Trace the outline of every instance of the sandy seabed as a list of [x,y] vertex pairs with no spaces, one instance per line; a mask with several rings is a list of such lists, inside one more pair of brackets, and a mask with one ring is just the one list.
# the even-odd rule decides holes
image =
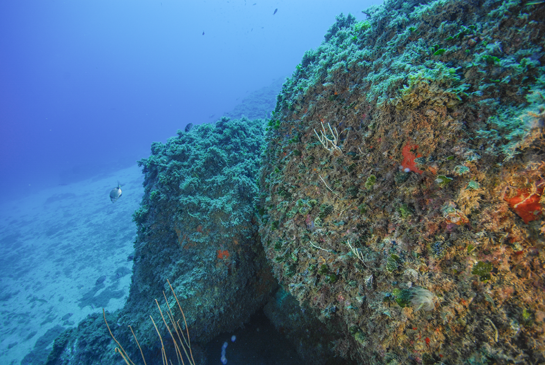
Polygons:
[[[75,326],[89,314],[102,311],[103,307],[111,312],[122,308],[128,296],[133,264],[131,258],[137,226],[132,222],[132,214],[139,206],[143,193],[143,175],[138,167],[134,166],[120,171],[71,184],[41,191],[33,195],[0,205],[0,364],[19,364],[30,351],[45,353],[52,347],[54,338],[64,329]],[[115,203],[110,202],[109,193],[118,181],[122,183],[123,196]]]

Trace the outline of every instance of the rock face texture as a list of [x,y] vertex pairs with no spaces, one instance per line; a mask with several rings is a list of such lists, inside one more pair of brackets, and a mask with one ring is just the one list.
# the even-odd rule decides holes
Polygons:
[[[183,306],[191,336],[197,342],[204,343],[221,332],[232,330],[237,327],[262,305],[275,284],[257,238],[257,225],[254,217],[256,210],[257,188],[256,180],[263,143],[263,121],[255,120],[223,118],[214,125],[199,125],[187,133],[180,131],[178,137],[170,138],[166,144],[156,143],[152,145],[152,157],[141,161],[145,174],[145,194],[141,208],[133,215],[139,227],[138,238],[135,244],[137,264],[133,274],[133,282],[138,283],[131,292],[126,308],[135,308],[122,316],[134,322],[135,313],[142,314],[141,330],[144,338],[149,335],[149,343],[155,342],[154,330],[146,312],[150,312],[155,304],[149,299],[162,297],[162,291],[167,292],[166,279],[170,280]],[[174,309],[175,302],[171,300],[170,305]]]
[[274,325],[278,332],[289,340],[305,364],[322,365],[347,365],[358,364],[355,362],[339,356],[333,351],[335,344],[343,340],[343,336],[342,325],[338,322],[336,326],[326,326],[317,318],[320,312],[306,305],[302,305],[290,294],[281,288],[275,294],[274,300],[268,301],[263,310],[266,315]]
[[393,1],[367,11],[367,20],[357,23],[353,17],[339,16],[318,49],[307,52],[291,78],[285,83],[267,130],[267,147],[261,173],[261,239],[275,274],[282,286],[302,304],[318,312],[325,331],[340,328],[345,337],[333,343],[337,355],[365,364],[502,363],[536,363],[545,362],[545,270],[543,196],[545,167],[543,133],[545,121],[544,30],[545,6],[542,2],[510,1]]
[[[149,317],[151,313],[158,325],[169,359],[176,359],[168,332],[161,320],[155,298],[165,314],[171,309],[175,318],[185,329],[184,320],[171,293],[167,280],[171,282],[184,312],[192,342],[193,353],[196,363],[205,363],[205,358],[199,344],[204,344],[219,333],[233,330],[249,319],[250,315],[263,306],[276,284],[257,236],[256,205],[258,188],[256,182],[264,139],[264,121],[223,118],[215,124],[200,125],[187,132],[178,131],[178,136],[168,140],[166,144],[153,143],[151,156],[139,162],[145,175],[145,192],[141,206],[133,215],[138,227],[138,235],[135,245],[135,262],[129,299],[121,312],[106,316],[112,331],[132,359],[138,363],[142,358],[127,326],[132,325],[148,363],[161,363],[159,337]],[[89,318],[76,328],[58,338],[48,364],[103,364],[124,361],[113,350],[114,346],[101,314]]]

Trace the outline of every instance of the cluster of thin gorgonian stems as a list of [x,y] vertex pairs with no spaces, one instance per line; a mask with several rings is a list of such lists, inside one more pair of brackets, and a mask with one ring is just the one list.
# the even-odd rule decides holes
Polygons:
[[[190,338],[187,324],[185,316],[177,297],[169,281],[167,281],[181,313],[183,317],[186,330],[186,335],[184,335],[183,331],[178,322],[175,321],[164,291],[163,292],[164,297],[167,304],[168,310],[167,314],[176,336],[173,333],[165,318],[157,300],[155,299],[156,304],[159,310],[162,319],[173,341],[177,358],[179,364],[185,365],[182,353],[182,349],[189,362],[189,365],[194,365],[196,364],[192,354]],[[127,365],[135,365],[120,343],[116,339],[111,330],[106,319],[104,308],[103,311],[104,320],[111,336],[118,346],[115,349],[123,358]],[[155,328],[160,340],[162,346],[161,351],[162,360],[164,365],[172,365],[172,361],[167,359],[166,352],[162,337],[152,316],[150,314],[150,318]],[[129,325],[131,331],[140,351],[144,364],[147,365],[142,349],[131,326]]]

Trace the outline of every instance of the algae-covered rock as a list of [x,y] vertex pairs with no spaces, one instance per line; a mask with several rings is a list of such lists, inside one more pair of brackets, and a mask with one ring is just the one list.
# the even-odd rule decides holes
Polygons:
[[[264,139],[263,121],[257,120],[223,118],[216,123],[196,126],[188,132],[178,131],[178,136],[169,139],[166,144],[153,143],[151,157],[139,161],[145,175],[145,190],[140,209],[133,215],[138,227],[138,236],[135,242],[135,260],[130,295],[122,311],[106,316],[112,332],[133,360],[138,363],[141,357],[128,325],[133,328],[148,363],[159,363],[161,343],[150,317],[154,318],[165,344],[168,357],[174,361],[176,357],[170,336],[162,321],[155,299],[165,315],[171,309],[175,320],[184,328],[187,320],[195,362],[201,364],[206,361],[201,347],[219,333],[233,330],[249,319],[250,315],[264,305],[276,283],[271,273],[257,235],[256,206],[258,189],[256,181]],[[101,314],[87,318],[72,334],[72,340],[59,339],[47,364],[107,364],[122,363],[123,359],[117,354]],[[171,283],[185,315],[183,319],[166,280]]]
[[[216,123],[196,126],[188,133],[180,131],[165,144],[154,144],[152,156],[139,162],[145,174],[145,194],[141,205],[147,209],[146,219],[138,219],[138,237],[135,244],[137,264],[133,274],[133,280],[141,290],[132,290],[126,307],[147,306],[151,312],[153,298],[160,297],[167,286],[166,279],[170,280],[183,307],[192,336],[196,342],[205,342],[221,332],[235,328],[265,302],[273,284],[261,249],[258,244],[256,215],[257,187],[256,182],[263,142],[263,121],[246,119],[232,120],[224,117]],[[147,334],[155,340],[144,308],[138,308],[137,313],[143,313],[142,321],[148,325]],[[126,316],[133,316],[133,311],[127,311]]]
[[276,329],[290,341],[293,343],[296,350],[300,356],[304,359],[306,364],[325,365],[347,365],[356,364],[356,362],[346,360],[341,357],[336,356],[336,352],[341,352],[347,349],[347,341],[342,335],[340,328],[334,328],[334,330],[326,330],[323,324],[317,318],[317,313],[306,305],[301,306],[293,296],[281,288],[276,292],[274,300],[269,301],[264,308],[264,312],[274,325]]
[[[301,303],[309,306],[324,324],[325,331],[341,327],[345,341],[339,355],[365,364],[401,363],[540,363],[545,361],[545,269],[543,205],[545,162],[543,131],[545,123],[545,6],[542,2],[438,0],[434,1],[394,0],[366,11],[368,18],[358,24],[353,16],[339,16],[319,48],[307,51],[292,77],[285,83],[268,126],[266,151],[260,180],[263,221],[260,232],[268,258],[279,281]],[[300,201],[317,201],[302,214],[289,214]],[[287,274],[282,258],[294,256]],[[266,242],[283,242],[281,252],[276,250]]]

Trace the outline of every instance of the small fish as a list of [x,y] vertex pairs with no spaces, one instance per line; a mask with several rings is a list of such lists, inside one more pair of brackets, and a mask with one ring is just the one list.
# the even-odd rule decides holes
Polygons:
[[185,128],[185,132],[187,133],[188,132],[192,129],[193,125],[192,123],[188,123]]
[[278,9],[276,8],[273,14],[274,15],[277,13]]
[[205,35],[205,32],[203,31],[202,35]]
[[535,0],[537,1],[532,1],[525,4],[525,6],[529,6],[542,4],[545,3],[545,0]]
[[118,180],[118,184],[117,187],[113,188],[110,193],[110,198],[112,202],[113,203],[114,203],[121,197],[122,193],[121,186]]

